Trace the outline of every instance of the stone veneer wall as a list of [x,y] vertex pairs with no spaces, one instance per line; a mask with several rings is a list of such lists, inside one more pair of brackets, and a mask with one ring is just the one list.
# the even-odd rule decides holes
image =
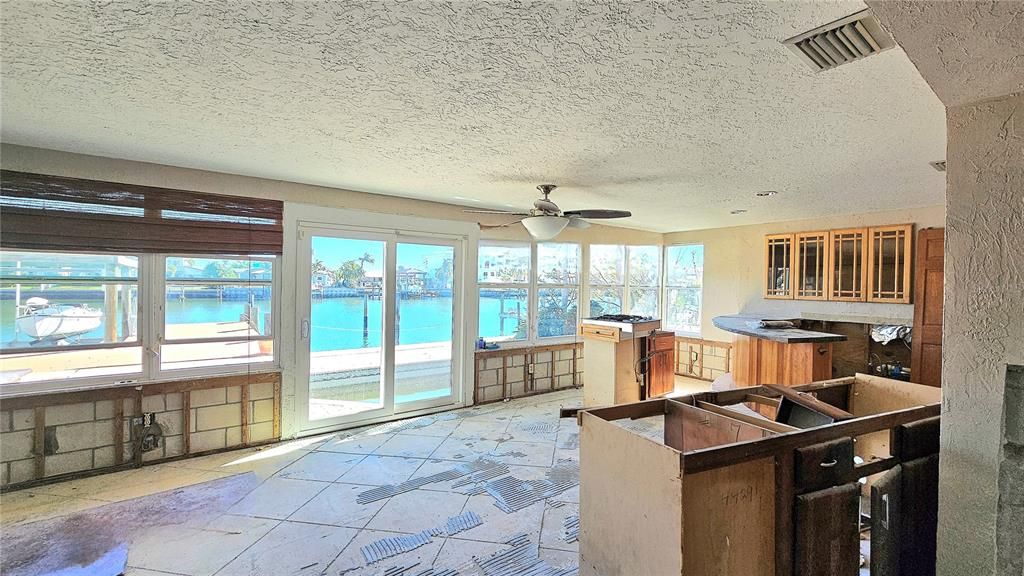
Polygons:
[[476,372],[474,402],[480,404],[521,397],[575,387],[583,386],[583,343],[568,343],[559,345],[476,351]]
[[[153,462],[274,441],[280,438],[280,374],[269,373],[221,377],[189,381],[156,383],[137,387],[112,388],[14,398],[0,401],[0,486],[11,486],[95,470],[124,468]],[[137,451],[133,440],[132,417],[152,412],[162,431],[162,438],[155,450]]]

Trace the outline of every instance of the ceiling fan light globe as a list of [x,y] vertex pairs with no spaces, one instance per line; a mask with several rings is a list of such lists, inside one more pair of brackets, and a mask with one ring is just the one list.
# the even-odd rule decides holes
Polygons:
[[532,237],[538,240],[548,240],[553,238],[565,229],[568,224],[568,219],[555,216],[533,216],[522,219],[522,223]]

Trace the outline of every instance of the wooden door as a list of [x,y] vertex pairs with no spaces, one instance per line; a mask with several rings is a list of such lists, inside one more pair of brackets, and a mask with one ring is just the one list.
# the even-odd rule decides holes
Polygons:
[[912,224],[874,227],[868,229],[868,262],[867,266],[869,278],[867,294],[867,301],[872,302],[897,303],[909,303],[911,299],[911,249],[913,229]]
[[914,293],[914,311],[911,366],[911,381],[937,387],[941,385],[941,366],[943,311],[944,261],[944,228],[927,228],[918,233]]
[[765,257],[764,280],[765,284],[764,297],[771,299],[793,299],[792,282],[792,276],[794,255],[793,246],[794,234],[775,234],[765,236]]
[[829,233],[826,231],[798,233],[794,235],[795,249],[794,278],[794,298],[802,300],[826,300],[828,296],[829,258]]
[[867,230],[863,228],[830,230],[830,251],[829,300],[836,301],[866,301],[867,269],[865,265],[866,241]]

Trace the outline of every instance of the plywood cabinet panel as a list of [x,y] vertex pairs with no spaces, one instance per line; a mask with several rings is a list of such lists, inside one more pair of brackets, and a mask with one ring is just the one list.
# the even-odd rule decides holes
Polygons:
[[868,228],[868,253],[867,266],[870,280],[868,284],[867,301],[872,302],[901,303],[909,303],[911,298],[910,284],[911,280],[911,240],[913,232],[912,224]]
[[793,234],[777,234],[765,236],[765,286],[764,297],[772,299],[793,299],[792,275],[793,269],[794,252],[793,248],[794,238]]
[[829,272],[829,233],[825,231],[798,233],[794,235],[795,251],[794,274],[795,281],[794,290],[794,298],[804,300],[828,300]]

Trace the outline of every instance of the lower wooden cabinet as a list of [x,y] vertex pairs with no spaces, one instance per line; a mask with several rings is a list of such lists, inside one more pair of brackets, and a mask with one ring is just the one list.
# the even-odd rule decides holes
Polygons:
[[795,503],[794,564],[794,576],[857,576],[859,572],[859,512],[860,490],[858,483],[850,483],[798,496]]

